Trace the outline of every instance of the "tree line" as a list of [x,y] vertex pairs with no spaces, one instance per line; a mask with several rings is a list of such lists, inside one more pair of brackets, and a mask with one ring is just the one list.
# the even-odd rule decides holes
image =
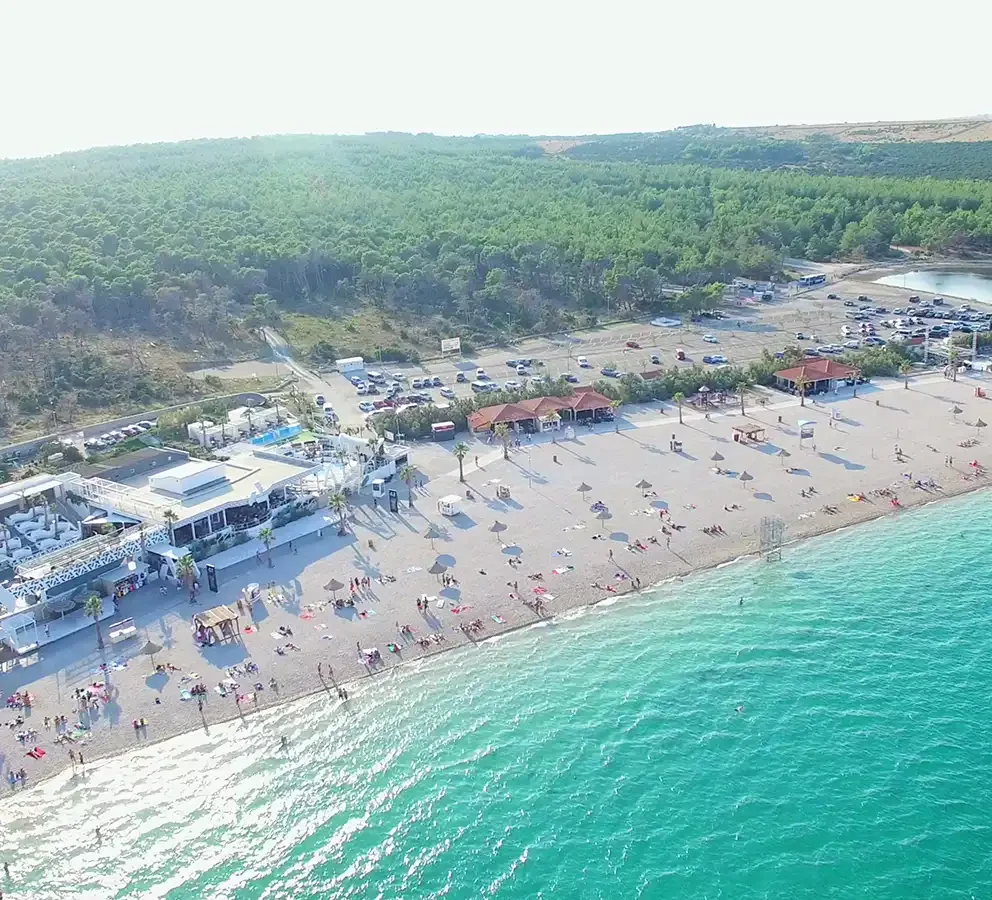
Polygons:
[[[363,306],[477,343],[516,333],[588,326],[608,315],[661,311],[674,305],[672,287],[694,288],[688,297],[702,300],[707,287],[741,276],[767,278],[781,273],[783,257],[877,257],[894,241],[942,250],[992,248],[992,184],[976,181],[814,175],[798,170],[758,171],[698,164],[657,165],[654,160],[586,159],[592,151],[575,148],[571,157],[546,157],[527,139],[456,139],[385,134],[358,138],[288,137],[193,142],[88,151],[43,159],[0,162],[0,427],[14,414],[56,409],[66,399],[90,407],[161,402],[190,387],[180,378],[168,384],[150,360],[134,361],[127,335],[141,333],[191,352],[227,348],[287,311],[342,317]],[[771,153],[760,144],[748,152]]]

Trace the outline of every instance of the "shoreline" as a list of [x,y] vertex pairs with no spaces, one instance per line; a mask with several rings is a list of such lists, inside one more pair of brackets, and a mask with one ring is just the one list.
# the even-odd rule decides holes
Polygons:
[[[759,548],[743,548],[739,544],[704,561],[665,575],[641,587],[601,595],[592,600],[575,599],[572,603],[567,600],[549,615],[511,624],[479,637],[465,634],[466,640],[433,649],[411,659],[401,659],[377,669],[350,673],[328,684],[320,682],[311,689],[278,694],[278,699],[242,710],[230,707],[210,719],[209,726],[223,725],[324,693],[342,705],[347,702],[332,696],[332,688],[338,686],[349,688],[381,675],[408,669],[411,664],[431,660],[453,651],[464,650],[498,640],[544,623],[559,620],[578,610],[594,608],[608,602],[611,607],[625,597],[644,594],[721,568],[761,558]],[[960,481],[936,494],[923,493],[916,502],[905,503],[901,509],[867,503],[852,504],[844,520],[812,525],[799,529],[800,533],[783,541],[782,550],[793,549],[808,541],[895,516],[901,512],[917,511],[938,503],[976,493],[992,486],[988,478]],[[195,731],[206,726],[190,726],[164,730],[136,745],[119,747],[88,757],[90,765],[100,765],[136,750],[142,750]],[[12,792],[11,796],[36,787],[66,772],[70,766],[66,765],[32,776],[30,783]]]

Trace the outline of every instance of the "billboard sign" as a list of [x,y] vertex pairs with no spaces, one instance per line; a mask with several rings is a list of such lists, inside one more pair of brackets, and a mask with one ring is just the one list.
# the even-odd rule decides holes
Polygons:
[[452,338],[442,339],[441,344],[441,350],[442,354],[452,352],[460,352],[460,337]]

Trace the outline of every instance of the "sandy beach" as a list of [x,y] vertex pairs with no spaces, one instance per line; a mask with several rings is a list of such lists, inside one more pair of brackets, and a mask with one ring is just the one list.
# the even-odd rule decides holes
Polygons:
[[[574,440],[539,438],[512,450],[507,461],[499,445],[472,442],[462,486],[449,445],[418,446],[412,455],[420,473],[410,504],[401,483],[399,513],[390,513],[364,495],[356,500],[345,537],[329,526],[322,536],[274,554],[273,561],[226,572],[218,595],[203,592],[194,608],[173,586],[163,596],[156,582],[124,599],[119,614],[135,617],[141,635],[129,645],[98,649],[94,628],[44,649],[39,663],[0,676],[4,697],[26,689],[35,700],[22,725],[0,730],[3,773],[25,767],[28,786],[69,766],[69,747],[83,754],[87,764],[129,748],[238,717],[305,694],[326,690],[329,702],[339,703],[337,684],[347,684],[351,703],[361,703],[361,677],[384,672],[617,595],[759,551],[763,518],[780,518],[787,543],[987,485],[970,461],[987,464],[987,441],[976,420],[992,421],[988,401],[974,396],[978,380],[925,375],[910,381],[886,380],[800,407],[799,400],[774,391],[756,392],[742,419],[739,407],[706,415],[686,408],[681,426],[674,406],[629,407],[619,423],[578,432]],[[263,600],[241,622],[241,641],[201,648],[194,644],[189,619],[195,608],[236,602],[244,585],[262,583]],[[336,610],[324,585],[334,577],[346,585],[353,577],[372,579],[351,608]],[[75,690],[102,681],[110,699],[81,714]],[[449,519],[437,513],[437,498],[469,490],[462,515]],[[732,428],[744,424],[764,426],[767,439],[745,445],[732,441]],[[138,651],[148,638],[164,646],[156,661],[176,668],[158,674]],[[44,718],[65,715],[78,740],[62,744]],[[447,588],[427,570],[439,560],[458,583]],[[202,707],[181,693],[200,681],[208,688]],[[815,438],[799,442],[799,420],[815,422]],[[382,661],[369,665],[357,648],[378,648]],[[222,697],[215,687],[228,676],[239,684]],[[258,674],[227,671],[248,661],[258,666]],[[41,761],[24,755],[37,744],[47,752]],[[26,727],[38,732],[21,744],[14,735]],[[19,711],[7,708],[0,721],[12,724]],[[428,612],[417,611],[421,595],[431,598]],[[496,499],[497,487],[510,488],[509,500]],[[599,500],[609,509],[604,518],[592,506]]]

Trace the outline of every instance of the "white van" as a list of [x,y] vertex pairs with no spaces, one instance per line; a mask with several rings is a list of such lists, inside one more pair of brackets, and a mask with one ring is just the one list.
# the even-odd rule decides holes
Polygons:
[[477,380],[472,382],[470,386],[473,391],[478,392],[489,392],[491,388],[491,383]]
[[585,356],[579,356],[577,359],[577,364],[583,368],[588,368],[592,366]]
[[374,383],[382,383],[385,381],[385,377],[381,372],[369,370],[365,373],[368,380]]

